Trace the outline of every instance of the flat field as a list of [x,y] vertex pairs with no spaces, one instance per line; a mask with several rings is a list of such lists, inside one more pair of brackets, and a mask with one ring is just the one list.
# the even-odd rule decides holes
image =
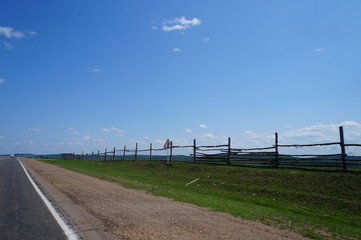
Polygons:
[[222,211],[246,219],[259,221],[280,228],[292,230],[314,239],[361,239],[361,174],[348,173],[312,172],[307,171],[283,169],[261,169],[221,166],[214,166],[181,162],[174,162],[168,172],[165,165],[159,161],[125,161],[105,162],[53,159],[49,159],[44,161],[70,170],[119,183],[127,187],[143,190],[156,195],[163,196],[209,208],[215,211]]

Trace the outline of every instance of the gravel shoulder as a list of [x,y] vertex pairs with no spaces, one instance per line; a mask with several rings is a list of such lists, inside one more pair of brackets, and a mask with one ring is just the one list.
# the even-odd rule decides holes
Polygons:
[[287,230],[282,230],[256,222],[241,219],[225,213],[209,211],[209,209],[182,202],[178,202],[164,197],[155,196],[142,191],[126,188],[118,184],[77,173],[55,166],[31,159],[19,158],[30,173],[63,213],[69,221],[73,223],[80,236],[86,239],[152,239],[156,240],[169,239],[185,240],[192,239],[291,239],[309,239]]

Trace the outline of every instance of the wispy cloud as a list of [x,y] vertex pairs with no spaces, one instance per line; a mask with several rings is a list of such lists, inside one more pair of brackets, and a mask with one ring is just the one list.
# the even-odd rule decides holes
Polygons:
[[212,133],[207,133],[203,135],[202,139],[207,139],[205,140],[210,139],[216,139],[216,136]]
[[183,132],[188,133],[192,133],[192,130],[187,128],[183,130],[185,131]]
[[0,78],[0,84],[4,83],[6,80],[4,78]]
[[15,30],[11,27],[8,27],[0,26],[0,35],[6,36],[5,37],[10,39],[12,38],[19,39],[23,38],[27,36],[32,37],[38,35],[35,31],[21,31]]
[[339,141],[339,126],[343,126],[345,129],[345,139],[352,141],[357,140],[361,141],[361,123],[354,121],[343,121],[336,124],[322,124],[320,123],[299,129],[291,130],[287,132],[282,134],[282,137],[286,137],[288,141],[295,140],[293,141],[299,140],[310,141],[314,142]]
[[208,127],[204,124],[200,124],[199,127],[205,129]]
[[182,50],[179,48],[173,48],[172,51],[175,52],[180,52]]
[[319,47],[321,48],[317,48],[316,47],[315,52],[321,52],[326,50],[326,47]]
[[100,131],[105,132],[113,132],[115,136],[123,136],[126,131],[115,127],[111,127],[113,128],[104,128],[100,129]]
[[38,132],[43,131],[41,129],[37,128],[27,128],[28,131],[34,132]]
[[73,128],[69,128],[66,130],[69,134],[78,135],[79,135],[79,132],[75,131],[75,129]]
[[82,139],[82,140],[89,141],[91,139],[90,136],[84,136]]
[[84,143],[79,141],[74,141],[76,142],[62,142],[56,143],[53,145],[58,146],[64,146],[68,145],[66,146],[80,145],[84,145]]
[[6,37],[7,38],[17,38],[17,39],[25,37],[25,34],[24,33],[19,31],[15,31],[14,29],[10,27],[6,27],[0,26],[0,35],[2,35]]
[[6,49],[11,50],[15,47],[10,43],[6,42],[5,42],[3,44]]
[[207,42],[211,40],[209,39],[211,38],[207,37],[203,39],[203,42]]
[[102,139],[94,139],[91,141],[96,142],[104,142],[106,140]]
[[183,16],[183,17],[167,20],[162,23],[162,30],[167,32],[172,31],[180,30],[184,30],[192,28],[193,26],[197,26],[201,24],[201,20],[197,18],[189,19],[185,19],[187,18]]
[[92,72],[96,72],[99,73],[104,71],[105,70],[95,67],[88,67],[88,69],[87,67],[88,71]]
[[38,35],[38,33],[34,31],[30,31],[29,30],[28,35],[33,37]]
[[5,137],[4,136],[0,136],[0,139],[4,139]]

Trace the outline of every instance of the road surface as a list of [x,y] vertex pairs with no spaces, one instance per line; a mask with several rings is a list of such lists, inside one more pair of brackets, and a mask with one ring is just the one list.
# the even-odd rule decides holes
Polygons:
[[4,157],[0,157],[0,239],[6,239],[10,240],[14,239],[43,239],[62,240],[67,239],[62,230],[30,182],[20,164],[16,158]]

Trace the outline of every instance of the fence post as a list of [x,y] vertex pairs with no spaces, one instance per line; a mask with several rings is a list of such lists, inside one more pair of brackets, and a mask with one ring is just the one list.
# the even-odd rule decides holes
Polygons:
[[113,149],[113,162],[115,159],[115,146]]
[[196,139],[194,139],[193,142],[193,153],[194,163],[196,163]]
[[98,162],[99,158],[99,154],[100,154],[98,149],[97,160]]
[[150,160],[152,160],[152,143],[150,143]]
[[82,151],[81,161],[82,160],[84,160],[84,151]]
[[105,148],[104,159],[105,162],[107,159],[107,148]]
[[346,159],[347,155],[346,153],[344,139],[343,126],[341,126],[339,127],[340,141],[341,152],[341,156],[343,171],[347,171],[347,164]]
[[231,151],[231,139],[229,136],[228,140],[228,144],[227,159],[227,165],[230,165],[230,161]]
[[125,160],[126,146],[127,145],[124,145],[123,156],[123,160]]
[[278,144],[278,134],[276,131],[275,136],[275,167],[277,167],[278,169],[279,165],[279,159]]
[[94,152],[93,150],[92,153],[91,160],[93,160]]
[[173,151],[173,145],[171,140],[170,154],[169,160],[169,164],[170,163],[172,159]]
[[88,153],[86,153],[86,160],[88,160]]
[[136,162],[137,158],[138,144],[139,143],[136,143],[135,155],[135,159],[134,159]]
[[75,160],[75,151],[73,154],[73,160]]

